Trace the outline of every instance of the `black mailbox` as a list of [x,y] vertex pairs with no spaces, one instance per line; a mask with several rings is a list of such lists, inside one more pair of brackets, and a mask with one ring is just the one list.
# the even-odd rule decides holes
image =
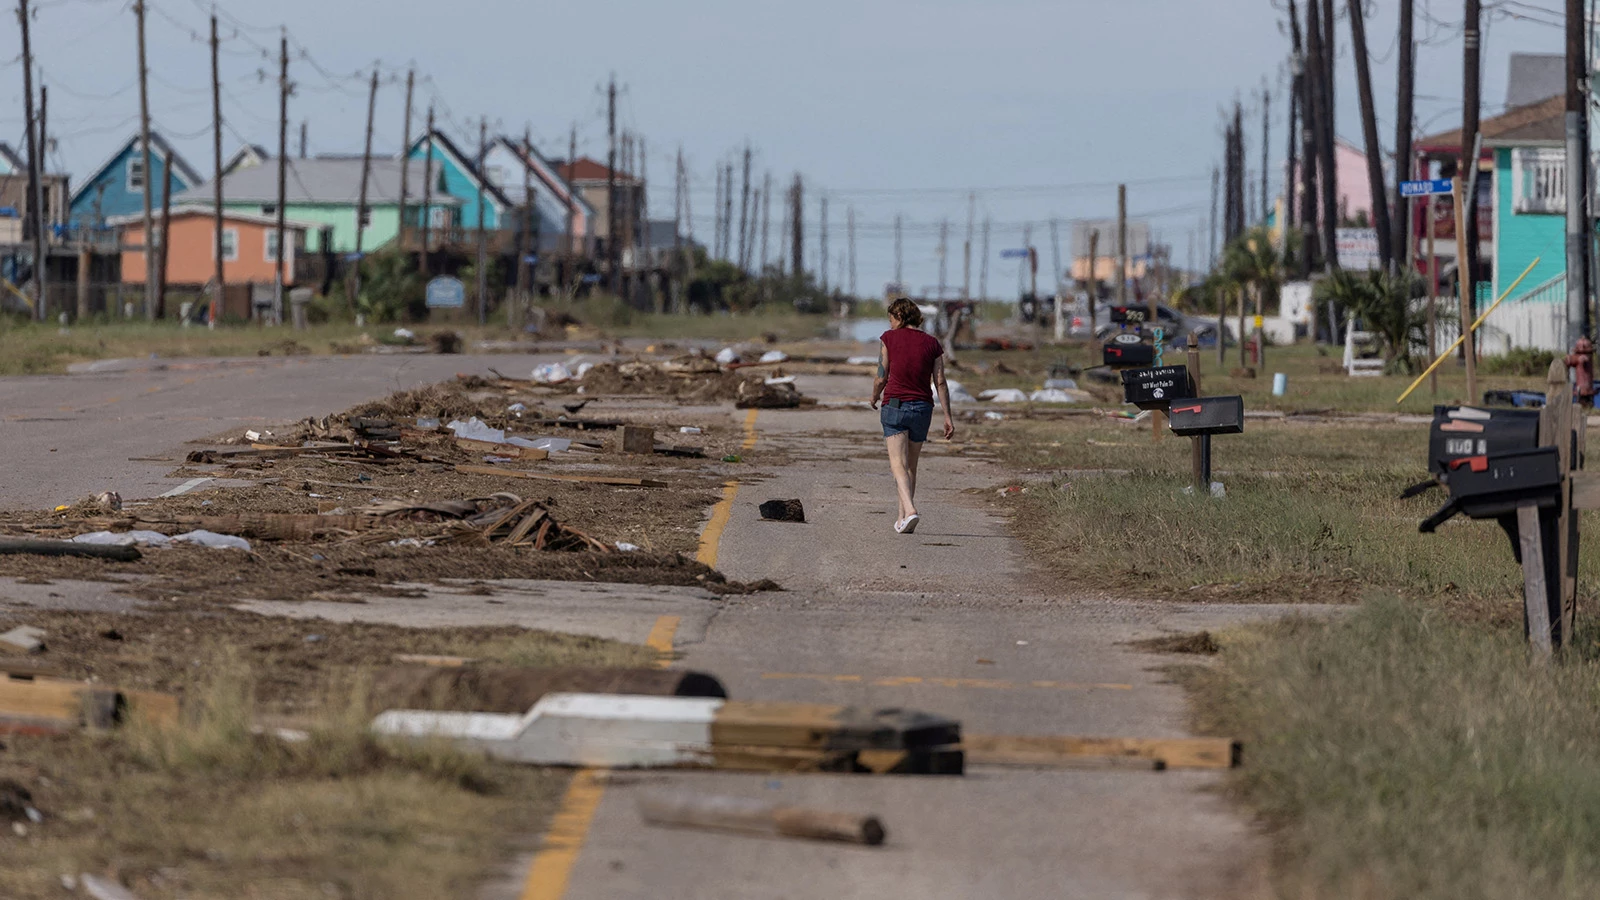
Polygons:
[[1108,366],[1119,368],[1133,368],[1148,367],[1153,364],[1155,355],[1153,346],[1145,343],[1140,335],[1132,333],[1123,333],[1115,336],[1103,346],[1103,363]]
[[1137,325],[1146,322],[1148,318],[1148,307],[1142,306],[1112,306],[1110,314],[1110,319],[1113,324],[1126,325],[1130,324]]
[[1166,366],[1122,371],[1121,376],[1124,388],[1125,400],[1141,409],[1166,409],[1172,401],[1193,397],[1192,384],[1185,366]]
[[1491,457],[1532,450],[1539,446],[1538,436],[1540,413],[1535,410],[1500,409],[1436,406],[1429,436],[1428,461],[1430,473],[1437,476],[1447,473],[1456,461],[1476,457]]
[[1244,411],[1242,397],[1237,395],[1188,399],[1172,404],[1169,410],[1170,426],[1173,433],[1182,436],[1237,434],[1244,430]]
[[1513,512],[1520,505],[1531,502],[1541,507],[1554,506],[1557,502],[1562,477],[1558,449],[1553,446],[1497,455],[1468,457],[1452,460],[1447,466],[1443,476],[1452,501],[1470,518],[1494,518]]

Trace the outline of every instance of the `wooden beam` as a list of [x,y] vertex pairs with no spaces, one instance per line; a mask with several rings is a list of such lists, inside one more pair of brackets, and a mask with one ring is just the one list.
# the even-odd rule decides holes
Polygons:
[[487,453],[502,457],[536,461],[549,459],[549,451],[541,449],[524,447],[513,444],[491,442],[457,437],[454,442],[456,447],[465,451]]
[[977,735],[963,735],[962,745],[969,764],[1042,764],[1043,760],[1077,757],[1129,757],[1158,760],[1168,768],[1230,768],[1241,764],[1241,746],[1237,741],[1221,738],[1097,738],[1093,737]]
[[1529,503],[1518,507],[1517,514],[1519,540],[1524,574],[1524,593],[1529,642],[1537,656],[1548,658],[1552,652],[1545,561],[1539,511],[1535,504]]
[[478,465],[457,465],[454,470],[463,474],[491,475],[515,478],[624,486],[651,487],[668,487],[667,483],[659,480],[602,476],[560,475]]

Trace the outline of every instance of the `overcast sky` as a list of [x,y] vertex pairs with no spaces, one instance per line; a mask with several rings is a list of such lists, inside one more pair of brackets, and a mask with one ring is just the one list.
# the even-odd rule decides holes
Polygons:
[[[589,0],[559,4],[524,0],[274,0],[268,3],[223,0],[224,154],[246,140],[276,148],[276,51],[279,25],[288,25],[291,43],[291,153],[303,118],[309,122],[310,152],[360,152],[370,68],[381,71],[375,149],[395,153],[403,137],[404,71],[414,64],[418,77],[416,129],[434,102],[443,128],[470,146],[484,115],[493,131],[531,132],[547,155],[565,156],[569,127],[577,126],[579,153],[605,158],[604,83],[613,71],[623,89],[618,123],[647,141],[653,218],[672,215],[673,155],[680,145],[691,168],[696,238],[710,239],[715,166],[751,142],[757,178],[770,170],[782,186],[798,171],[807,179],[807,265],[818,261],[819,190],[829,194],[830,282],[840,280],[849,206],[857,219],[857,288],[873,295],[894,275],[893,221],[904,216],[904,279],[914,290],[937,284],[939,222],[950,220],[948,284],[960,285],[969,191],[977,191],[977,218],[993,220],[987,289],[991,297],[1015,296],[1019,266],[998,259],[1001,248],[1022,246],[1027,222],[1048,273],[1052,218],[1066,246],[1071,219],[1114,215],[1116,182],[1128,181],[1131,214],[1146,213],[1179,262],[1206,253],[1211,169],[1220,156],[1220,110],[1239,97],[1247,108],[1247,155],[1260,172],[1260,88],[1271,88],[1273,192],[1285,149],[1284,92],[1289,44],[1281,12],[1268,0],[818,0],[803,4],[750,0]],[[50,163],[82,179],[138,127],[134,14],[126,0],[35,0],[33,48],[50,91],[48,127],[57,144]],[[198,170],[211,172],[208,14],[205,0],[148,0],[151,116]],[[1418,130],[1433,133],[1460,123],[1461,3],[1419,0]],[[1511,51],[1562,52],[1555,0],[1486,5],[1484,115],[1500,111]],[[1396,1],[1368,0],[1369,33],[1384,146],[1393,143]],[[19,33],[13,26],[4,37],[3,138],[20,149],[23,123]],[[1341,21],[1337,131],[1360,144],[1360,125],[1347,22]],[[781,194],[775,190],[769,246],[778,253]],[[975,245],[972,279],[977,290],[982,260]]]

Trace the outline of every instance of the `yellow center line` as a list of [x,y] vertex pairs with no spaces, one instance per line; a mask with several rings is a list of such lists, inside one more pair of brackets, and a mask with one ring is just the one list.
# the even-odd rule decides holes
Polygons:
[[658,617],[647,638],[646,646],[654,650],[660,655],[655,664],[655,668],[668,668],[673,660],[675,633],[681,620],[678,616],[665,615]]
[[1088,683],[1039,680],[1019,683],[1005,680],[989,679],[912,676],[868,676],[849,674],[832,674],[767,672],[762,674],[762,680],[803,680],[838,683],[867,683],[876,687],[896,687],[923,685],[963,689],[997,690],[1036,689],[1075,690],[1133,690],[1133,685],[1122,683]]
[[553,818],[542,848],[535,856],[527,874],[520,900],[560,900],[567,889],[573,869],[587,837],[590,826],[604,793],[604,785],[595,769],[582,769],[575,774],[558,810]]
[[753,449],[757,441],[758,437],[755,427],[759,409],[750,409],[747,414],[744,424],[745,439],[741,447],[742,450],[747,451]]

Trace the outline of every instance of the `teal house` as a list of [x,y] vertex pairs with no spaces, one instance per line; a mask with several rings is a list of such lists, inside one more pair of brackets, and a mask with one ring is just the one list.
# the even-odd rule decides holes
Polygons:
[[1567,195],[1564,104],[1548,101],[1509,112],[1502,119],[1521,113],[1520,119],[1483,143],[1493,154],[1493,297],[1500,297],[1525,270],[1529,271],[1485,325],[1483,353],[1491,355],[1520,346],[1563,352],[1572,343],[1565,331],[1567,302],[1565,276]]
[[[145,156],[139,136],[135,135],[123,144],[74,191],[69,201],[69,221],[76,228],[102,228],[108,218],[142,212],[145,181]],[[163,200],[169,169],[174,195],[199,185],[203,179],[158,133],[150,132],[151,182],[152,211],[158,214]]]
[[459,201],[459,211],[456,221],[461,229],[478,230],[480,195],[482,199],[482,228],[492,231],[514,226],[515,206],[504,191],[483,173],[474,158],[465,153],[441,131],[434,130],[431,136],[426,134],[414,141],[407,155],[414,160],[428,159],[431,145],[432,160],[438,171],[432,188],[435,198],[442,194]]

